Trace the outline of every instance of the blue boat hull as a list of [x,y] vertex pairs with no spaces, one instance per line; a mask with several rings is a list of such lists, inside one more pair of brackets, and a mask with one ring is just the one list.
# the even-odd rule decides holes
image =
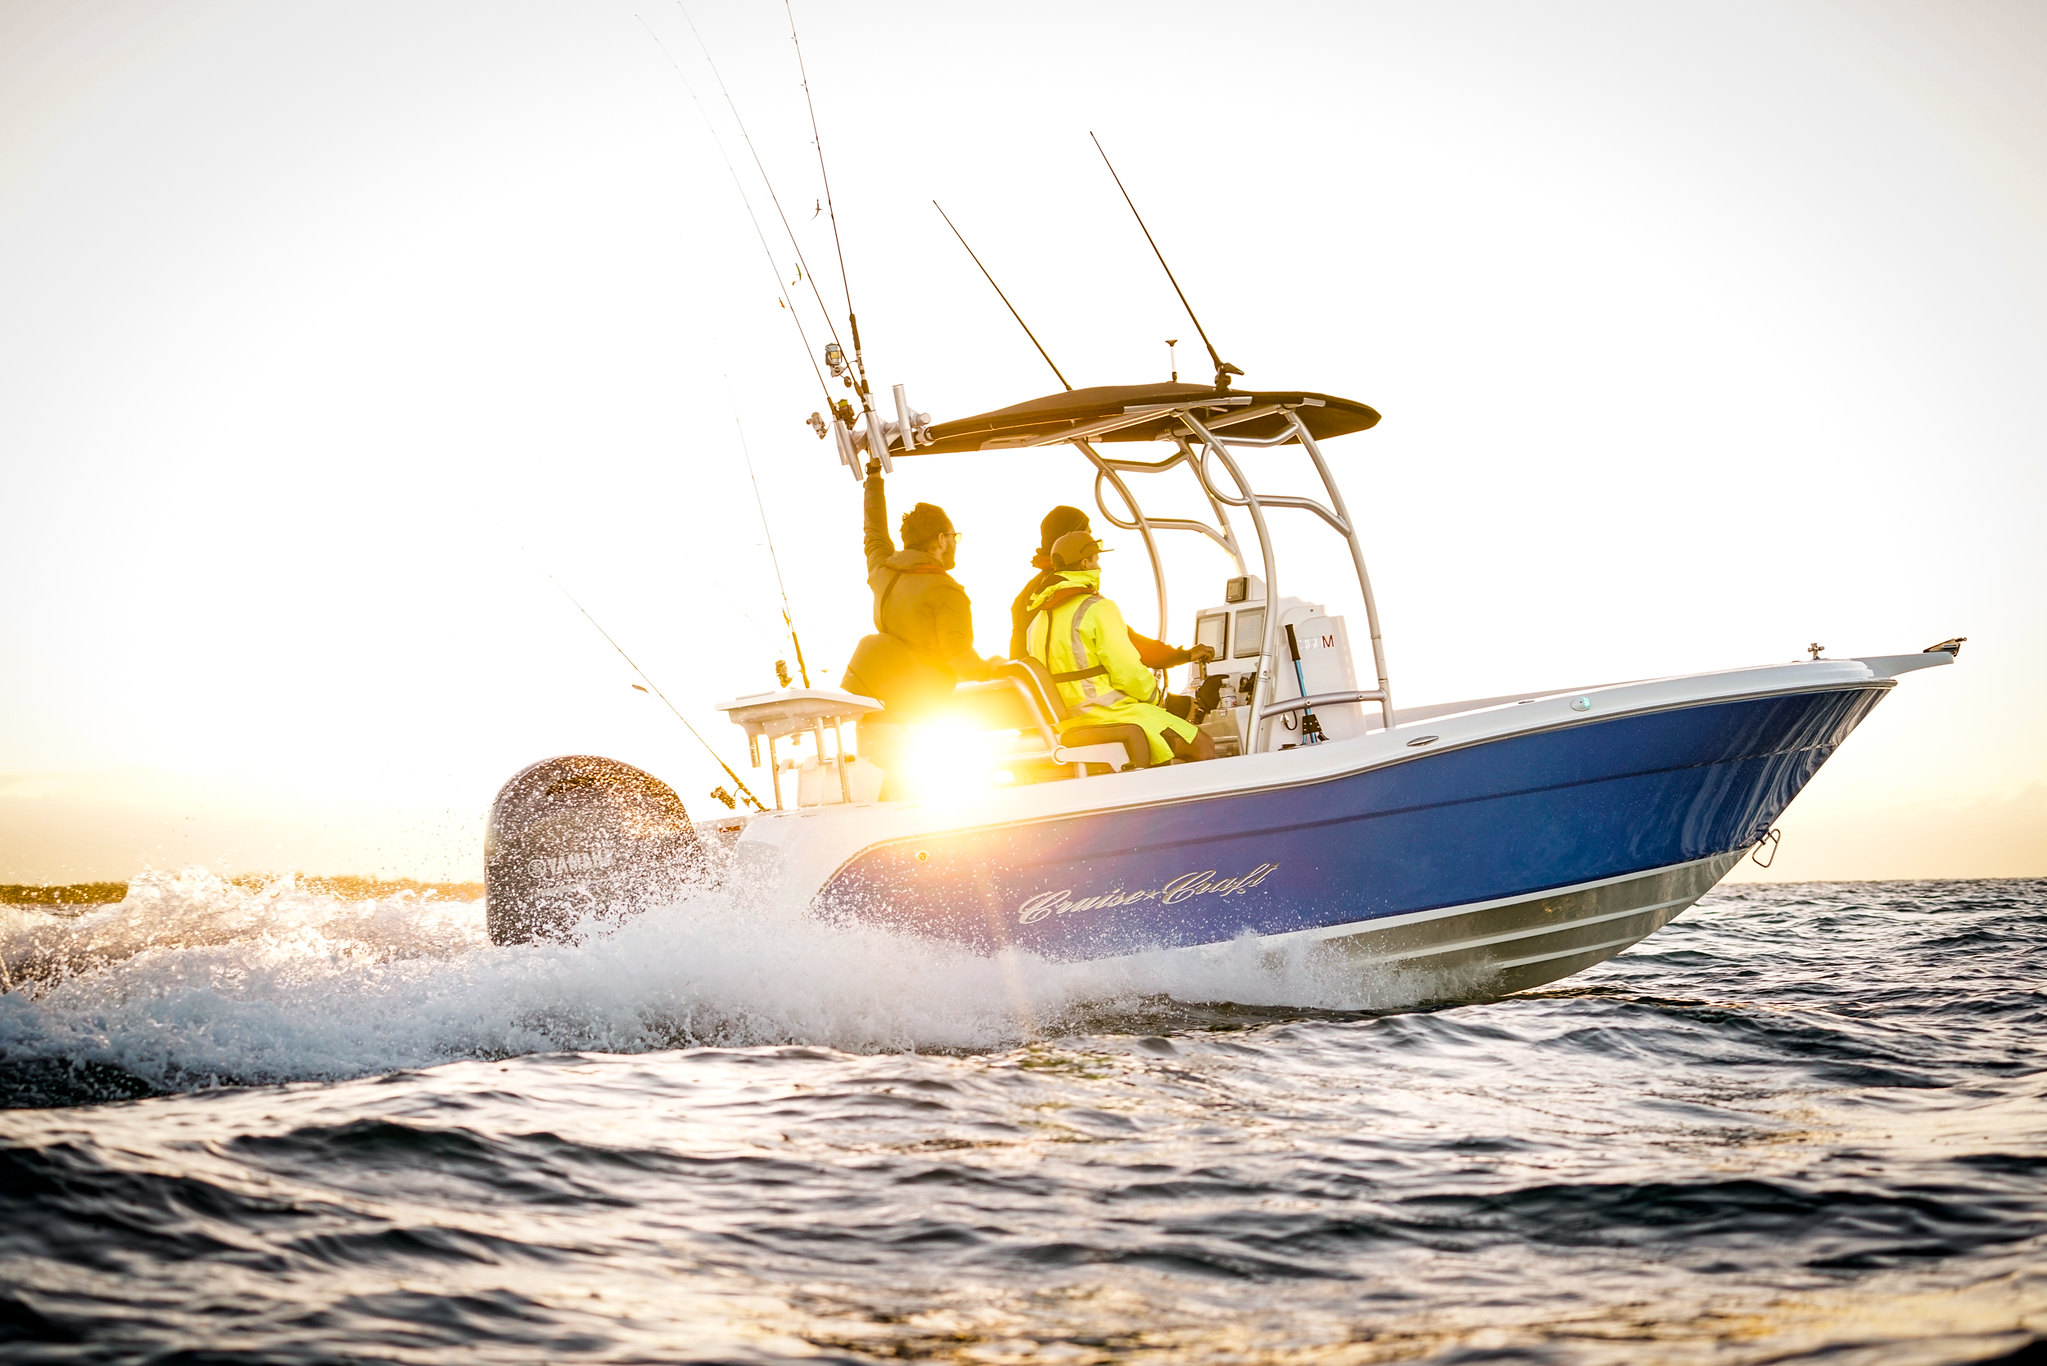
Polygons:
[[1889,688],[1888,682],[1684,705],[1498,737],[1318,781],[897,840],[862,850],[828,880],[823,902],[836,910],[991,952],[1013,946],[1052,958],[1085,959],[1262,936],[1410,924],[1422,913],[1523,900],[1561,889],[1636,882],[1686,867],[1696,887],[1644,921],[1645,934],[1689,904],[1754,843]]

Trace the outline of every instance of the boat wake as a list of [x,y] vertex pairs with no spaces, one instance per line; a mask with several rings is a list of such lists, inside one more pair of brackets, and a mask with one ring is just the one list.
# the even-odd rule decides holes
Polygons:
[[1277,1017],[1392,1010],[1426,996],[1425,985],[1275,951],[1249,937],[1198,956],[1162,953],[1075,964],[1014,952],[987,957],[870,925],[831,924],[794,909],[700,891],[573,943],[492,946],[485,932],[484,903],[405,893],[348,901],[288,878],[254,890],[191,870],[141,875],[121,903],[74,914],[11,906],[0,924],[0,1105],[71,1104],[230,1085],[347,1079],[450,1062],[566,1051],[630,1053],[703,1045],[808,1044],[856,1052],[989,1050],[1047,1036],[1102,1031],[1145,1033]]

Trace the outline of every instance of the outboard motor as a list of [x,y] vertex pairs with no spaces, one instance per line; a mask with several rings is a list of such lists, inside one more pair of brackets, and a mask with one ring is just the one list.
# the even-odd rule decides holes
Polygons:
[[568,937],[585,918],[616,923],[676,894],[704,869],[704,851],[679,797],[671,787],[641,770],[608,758],[578,755],[553,758],[530,765],[505,784],[493,802],[486,833],[486,915],[489,937],[497,945]]

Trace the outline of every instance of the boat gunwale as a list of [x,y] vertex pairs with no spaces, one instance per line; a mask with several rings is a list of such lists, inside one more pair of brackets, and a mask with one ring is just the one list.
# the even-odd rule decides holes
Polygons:
[[[919,840],[972,836],[1003,828],[1025,828],[1138,808],[1159,809],[1212,800],[1283,791],[1348,780],[1363,774],[1505,740],[1554,733],[1623,719],[1770,698],[1841,692],[1888,692],[1898,684],[1895,678],[1869,677],[1863,679],[1672,700],[1596,715],[1573,715],[1528,726],[1467,737],[1424,751],[1383,753],[1340,771],[1294,779],[1176,794],[1142,802],[1107,803],[1047,813],[954,826],[939,826],[868,840],[842,855],[811,889],[811,896],[822,895],[853,863],[873,853]],[[762,821],[792,813],[763,813],[749,821],[740,838]],[[877,808],[828,807],[803,809],[806,814]],[[1686,764],[1653,771],[1675,771],[1704,765]],[[1551,784],[1531,791],[1555,790],[1572,784]],[[1550,694],[1546,701],[1571,694]],[[1654,681],[1667,682],[1709,674]]]

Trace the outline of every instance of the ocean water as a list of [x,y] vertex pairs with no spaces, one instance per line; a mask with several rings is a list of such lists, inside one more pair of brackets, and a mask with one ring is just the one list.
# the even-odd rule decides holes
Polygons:
[[1549,989],[1489,1004],[1420,1012],[1399,977],[1325,979],[1246,947],[1208,963],[1144,960],[1108,967],[972,957],[921,942],[701,895],[582,946],[490,947],[478,903],[404,895],[351,903],[287,882],[257,890],[193,873],[141,879],[116,908],[0,909],[0,1357],[12,1362],[619,1361],[1920,1363],[2047,1358],[2047,881],[1726,888],[1629,954]]

